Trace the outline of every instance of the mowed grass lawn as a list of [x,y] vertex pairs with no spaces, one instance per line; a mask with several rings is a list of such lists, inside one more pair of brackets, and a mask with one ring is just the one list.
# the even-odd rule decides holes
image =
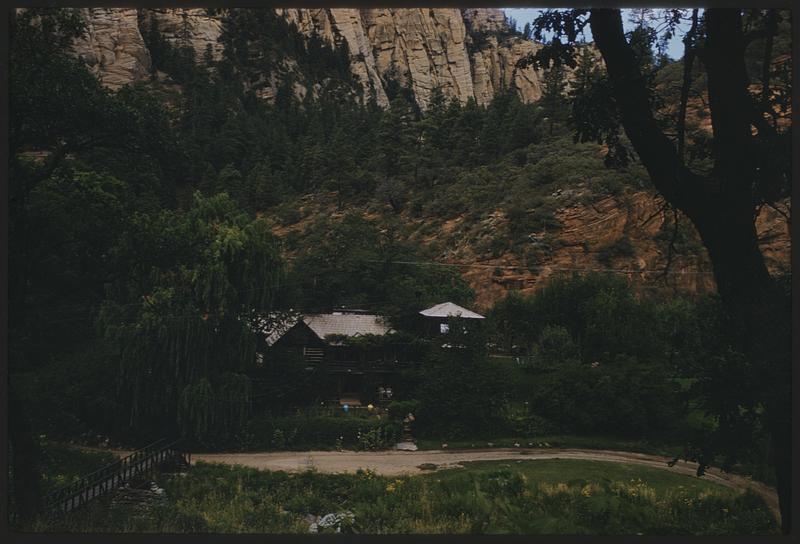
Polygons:
[[775,534],[778,528],[763,500],[754,494],[725,488],[701,479],[643,466],[579,460],[527,460],[465,463],[465,468],[440,471],[408,477],[382,477],[368,471],[355,474],[290,473],[262,471],[243,467],[198,463],[186,475],[160,477],[168,500],[144,510],[110,509],[103,500],[61,522],[40,523],[35,529],[49,531],[251,533],[307,533],[312,517],[349,510],[354,518],[339,525],[340,532],[380,534],[407,533],[608,534]]

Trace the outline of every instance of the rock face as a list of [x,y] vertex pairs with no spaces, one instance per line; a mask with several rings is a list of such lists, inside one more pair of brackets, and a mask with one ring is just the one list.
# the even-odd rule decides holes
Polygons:
[[[364,99],[372,97],[382,108],[388,105],[387,87],[394,81],[412,89],[417,102],[423,109],[428,105],[432,90],[439,86],[446,97],[453,97],[464,103],[472,97],[479,104],[486,104],[502,89],[513,89],[526,103],[541,97],[539,74],[531,68],[516,68],[517,61],[538,49],[538,45],[509,32],[503,12],[497,9],[398,9],[382,8],[360,9],[276,9],[276,13],[294,23],[299,31],[307,36],[315,33],[331,44],[347,44],[350,57],[350,70],[363,89]],[[109,88],[115,89],[146,78],[150,67],[150,56],[143,35],[154,23],[166,41],[174,45],[188,45],[194,49],[199,63],[209,51],[214,60],[220,59],[224,50],[220,40],[224,10],[210,10],[198,8],[122,9],[91,8],[82,10],[89,30],[88,36],[75,44],[75,51]],[[258,92],[263,99],[272,100],[282,77],[278,74],[264,74],[263,80],[270,83]],[[314,90],[297,85],[296,92],[301,95]]]
[[[468,270],[463,274],[477,293],[476,308],[487,310],[497,299],[512,291],[530,294],[541,288],[552,275],[571,270],[593,270],[614,269],[626,275],[636,289],[665,288],[677,293],[708,294],[716,290],[713,267],[705,249],[699,243],[697,252],[674,254],[669,262],[665,243],[658,243],[658,235],[671,215],[662,208],[664,201],[660,196],[644,191],[631,193],[625,197],[608,197],[589,205],[576,204],[559,210],[557,215],[563,226],[558,233],[559,245],[544,259],[533,266],[507,253],[498,258],[481,261],[490,266]],[[789,270],[789,255],[786,248],[791,247],[790,225],[783,214],[765,206],[757,217],[756,224],[761,250],[770,273],[783,273]],[[599,258],[604,248],[612,247],[625,237],[631,242],[632,254],[616,256],[605,262]],[[453,262],[466,262],[477,257],[466,247],[462,253],[453,256]],[[786,201],[775,205],[785,213],[790,202]],[[694,232],[689,220],[684,217],[680,221]],[[492,265],[503,268],[500,276],[492,271]]]
[[[501,89],[515,90],[524,102],[536,101],[541,95],[539,74],[531,67],[518,69],[515,64],[541,46],[510,34],[502,9],[358,9],[282,9],[277,12],[295,23],[300,31],[308,35],[315,32],[333,44],[344,38],[350,49],[351,69],[361,82],[366,96],[374,96],[381,107],[388,104],[385,89],[391,79],[412,89],[420,107],[427,107],[433,87],[439,87],[445,96],[457,98],[462,104],[472,97],[480,105],[487,104]],[[475,33],[486,35],[479,48],[475,48]]]
[[484,31],[495,32],[507,30],[507,25],[504,12],[500,9],[496,8],[466,8],[460,10],[463,19],[472,31],[486,32]]
[[489,36],[486,46],[472,54],[471,61],[473,68],[473,82],[474,96],[478,104],[488,104],[499,90],[510,89],[516,91],[523,102],[531,102],[539,99],[542,95],[541,82],[541,74],[535,71],[532,66],[517,69],[516,64],[520,59],[536,52],[542,45],[516,37],[510,37],[500,44],[495,36]]
[[203,8],[179,9],[173,8],[169,9],[150,9],[142,10],[142,19],[146,29],[148,24],[155,22],[159,31],[166,41],[176,46],[190,46],[194,49],[198,61],[202,60],[207,50],[210,50],[213,60],[218,60],[222,57],[223,45],[217,41],[222,32],[222,22],[220,16],[210,15],[207,9]]
[[411,87],[419,105],[424,109],[427,105],[434,87],[440,87],[446,97],[456,97],[463,103],[474,96],[469,59],[466,47],[466,29],[459,10],[453,9],[364,9],[362,15],[373,50],[378,69],[384,81],[394,78],[402,85]]
[[136,9],[106,8],[82,8],[81,12],[86,24],[86,35],[81,39],[76,41],[73,47],[74,53],[85,62],[90,71],[98,76],[103,85],[115,90],[125,85],[145,79],[150,71],[151,59],[138,26],[138,14]]
[[439,86],[447,97],[456,97],[463,103],[474,96],[469,58],[466,47],[466,27],[458,9],[280,9],[276,11],[296,24],[299,30],[306,35],[316,33],[331,44],[347,43],[351,60],[351,70],[363,87],[365,97],[374,97],[379,105],[386,107],[389,101],[385,90],[392,80],[412,89],[419,105],[424,109],[428,104],[432,89]]
[[[461,268],[461,275],[476,292],[475,309],[479,312],[487,311],[499,299],[512,291],[530,295],[544,286],[551,277],[575,270],[613,270],[627,278],[635,290],[651,290],[687,294],[713,293],[716,288],[711,261],[698,238],[696,247],[679,249],[673,254],[668,268],[668,240],[663,238],[665,228],[671,229],[671,213],[663,209],[664,200],[652,191],[634,190],[584,203],[579,198],[589,186],[564,189],[564,206],[554,212],[562,227],[550,233],[553,238],[550,242],[540,233],[530,233],[528,247],[533,249],[542,244],[550,248],[530,255],[520,255],[507,249],[496,255],[482,247],[481,240],[507,230],[509,218],[499,209],[476,222],[466,214],[445,220],[433,217],[424,218],[407,241],[421,247],[437,247],[435,261],[443,263],[469,263],[475,266]],[[757,218],[756,226],[765,263],[771,273],[790,272],[791,231],[787,218],[789,199],[775,204],[780,211],[764,206]],[[305,219],[290,225],[275,225],[272,233],[279,237],[292,236],[302,239],[315,229],[312,218],[325,215],[338,222],[347,214],[335,208],[335,193],[319,193],[305,196],[298,205]],[[608,255],[608,250],[625,238],[630,242],[630,251]],[[697,236],[688,219],[683,216],[681,223]],[[410,225],[417,221],[404,214],[403,219]]]
[[376,102],[382,107],[387,107],[389,102],[373,54],[372,45],[366,32],[360,10],[356,9],[277,9],[276,12],[295,24],[300,31],[308,36],[315,32],[329,43],[339,44],[343,41],[347,44],[350,55],[350,69],[362,86],[365,97],[375,97]]

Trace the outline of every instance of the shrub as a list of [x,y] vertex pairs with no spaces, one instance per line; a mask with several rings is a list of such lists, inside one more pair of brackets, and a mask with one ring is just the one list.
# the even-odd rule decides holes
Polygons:
[[619,435],[646,435],[671,429],[680,414],[681,404],[677,384],[658,366],[641,363],[634,357],[618,356],[616,359],[596,365],[579,363],[566,363],[552,372],[542,376],[537,383],[531,403],[534,412],[558,424],[567,432],[590,433],[612,432]]
[[549,325],[544,327],[539,337],[538,350],[538,356],[542,363],[561,363],[570,360],[578,360],[580,355],[579,349],[569,332],[566,328],[555,325]]
[[[495,364],[489,359],[465,346],[464,347],[442,348],[426,361],[420,386],[415,393],[421,404],[415,425],[423,436],[446,438],[486,435],[496,433],[504,424],[502,411],[510,392],[506,369]],[[448,339],[448,344],[457,346],[459,342]]]
[[294,206],[286,205],[282,205],[277,207],[274,212],[278,221],[281,226],[288,226],[299,222],[303,217],[301,211]]
[[606,266],[611,266],[614,259],[618,258],[631,257],[635,255],[634,248],[629,238],[623,235],[623,236],[612,243],[599,249],[597,258],[599,262]]
[[640,360],[659,361],[667,350],[654,305],[645,300],[636,300],[626,280],[618,277],[591,273],[584,275],[563,276],[551,279],[544,288],[536,292],[532,298],[533,310],[531,314],[538,330],[547,325],[558,325],[566,328],[579,345],[583,361],[590,363],[598,360],[609,359],[618,354],[636,355]]
[[617,196],[621,194],[624,189],[624,185],[622,181],[616,177],[605,176],[600,179],[600,187],[611,196]]
[[264,416],[252,419],[246,429],[252,437],[247,449],[264,450],[283,450],[334,449],[338,442],[343,448],[356,449],[378,449],[391,446],[399,439],[401,430],[399,424],[382,419],[373,418],[322,416],[307,416],[275,417]]
[[497,258],[501,256],[505,251],[508,247],[509,242],[508,237],[502,234],[498,234],[492,238],[489,247],[491,254],[492,258]]
[[410,399],[412,400],[398,401],[394,401],[389,404],[388,409],[390,417],[398,419],[402,419],[409,413],[415,414],[420,409],[420,402],[417,400]]
[[531,230],[535,230],[539,231],[544,230],[553,230],[560,229],[562,225],[556,218],[553,210],[549,207],[540,207],[535,210],[532,215],[529,223]]
[[527,414],[522,414],[506,414],[505,426],[509,433],[518,436],[528,436],[547,435],[560,432],[559,426],[551,421],[535,413]]

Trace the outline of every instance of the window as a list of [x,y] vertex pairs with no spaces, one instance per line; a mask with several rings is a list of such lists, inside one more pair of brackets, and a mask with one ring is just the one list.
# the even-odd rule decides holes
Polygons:
[[443,334],[448,333],[449,331],[449,325],[446,323],[441,323],[440,326],[440,333]]

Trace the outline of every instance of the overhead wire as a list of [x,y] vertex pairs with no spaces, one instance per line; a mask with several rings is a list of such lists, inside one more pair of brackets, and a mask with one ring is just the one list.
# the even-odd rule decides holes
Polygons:
[[[354,262],[365,262],[377,264],[387,264],[409,266],[453,268],[475,268],[497,270],[533,270],[553,272],[604,273],[624,274],[629,277],[635,275],[644,276],[648,274],[668,275],[679,275],[712,276],[714,272],[705,270],[679,270],[625,269],[605,267],[590,268],[541,265],[514,265],[500,264],[448,262],[412,260],[358,259]],[[248,293],[269,290],[276,290],[291,286],[307,285],[307,282],[280,282],[278,286],[269,286],[239,290],[236,293]],[[92,312],[100,309],[102,303],[93,306],[73,305],[60,305],[53,313],[68,313],[68,308],[75,308],[76,312]],[[88,321],[95,318],[91,315],[48,320],[48,323],[59,323],[73,321]],[[203,316],[196,314],[159,316],[163,319],[195,319]],[[117,308],[139,307],[150,305],[149,301],[115,304]],[[371,301],[356,304],[360,306],[369,306],[378,307],[391,301]],[[216,313],[208,311],[207,317],[218,317]],[[658,286],[643,285],[639,287],[658,288]],[[294,260],[298,257],[287,256],[286,260]],[[302,313],[305,310],[296,308],[292,310]],[[792,275],[790,270],[786,275]],[[127,324],[122,321],[118,324]]]

